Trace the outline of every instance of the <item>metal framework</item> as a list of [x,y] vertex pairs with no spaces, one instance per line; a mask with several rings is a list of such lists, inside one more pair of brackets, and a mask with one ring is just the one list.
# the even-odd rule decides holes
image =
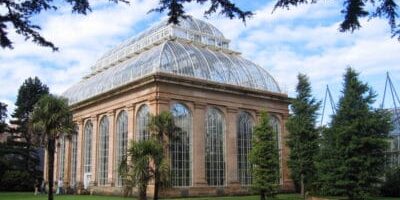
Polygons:
[[239,113],[237,124],[237,149],[238,155],[237,153],[238,171],[238,175],[241,185],[249,185],[252,183],[251,168],[251,164],[249,161],[249,154],[251,150],[252,146],[252,134],[254,122],[250,114],[243,111]]
[[330,90],[328,85],[326,85],[325,98],[324,96],[323,107],[321,118],[320,125],[322,128],[324,116],[325,114],[325,110],[326,106],[327,98],[329,98],[329,100],[332,112],[334,115],[336,112],[336,105],[334,101]]
[[390,77],[389,72],[387,72],[384,91],[383,97],[381,105],[381,109],[384,109],[384,104],[385,104],[387,89],[390,93],[392,98],[393,106],[389,111],[392,113],[392,118],[393,130],[389,133],[390,141],[390,146],[386,153],[388,165],[390,167],[399,167],[400,165],[400,110],[398,106],[400,106],[400,99],[395,87]]
[[92,121],[87,121],[85,125],[84,132],[84,173],[90,173],[91,171],[91,164],[92,150],[92,146],[91,141],[92,143],[93,126],[91,122]]
[[[117,135],[116,155],[116,166],[119,166],[123,158],[126,154],[127,153],[128,139],[128,115],[126,111],[121,111],[118,116],[117,119],[117,130],[116,137]],[[118,186],[122,186],[123,184],[123,179],[122,177],[118,175],[116,181],[116,185]]]
[[240,54],[229,49],[229,40],[225,39],[221,32],[211,25],[198,19],[188,18],[182,19],[179,26],[172,25],[164,22],[151,28],[133,39],[129,39],[110,51],[99,60],[92,68],[91,73],[78,83],[67,90],[63,95],[68,98],[70,104],[74,104],[130,83],[143,77],[157,72],[161,72],[212,81],[219,83],[227,84],[273,92],[282,93],[277,83],[271,75],[261,67],[246,59],[240,56]]
[[282,160],[282,151],[281,134],[281,125],[280,121],[276,116],[272,115],[270,117],[270,125],[271,125],[273,129],[276,134],[276,145],[278,149],[279,155],[279,166],[280,172],[279,170],[280,175],[279,182],[281,184],[283,184],[283,180],[282,173],[283,175]]
[[150,136],[149,129],[148,131],[149,116],[150,118],[149,107],[145,104],[139,108],[139,109],[137,113],[136,120],[136,136],[137,140],[145,140],[149,138]]
[[64,177],[65,166],[64,168],[65,160],[65,137],[63,134],[59,139],[59,146],[60,144],[59,151],[59,170],[58,177],[59,179],[63,179]]
[[172,141],[170,141],[170,148],[171,170],[171,185],[174,187],[183,187],[192,185],[192,115],[185,105],[178,103],[172,104],[171,110],[176,126],[181,129],[179,134],[177,138],[172,138]]
[[216,108],[213,107],[208,109],[206,116],[205,150],[206,178],[208,185],[213,186],[221,186],[225,185],[225,168],[226,170],[225,161],[225,121],[221,112]]
[[71,155],[71,177],[70,186],[73,188],[75,188],[76,184],[76,180],[77,164],[77,139],[78,135],[77,134],[73,134],[71,138]]
[[108,118],[105,116],[101,119],[99,129],[100,127],[99,136],[99,142],[98,149],[99,147],[98,154],[98,165],[96,166],[99,166],[98,171],[98,181],[99,185],[104,185],[107,183],[108,173],[108,160],[109,140],[109,122]]

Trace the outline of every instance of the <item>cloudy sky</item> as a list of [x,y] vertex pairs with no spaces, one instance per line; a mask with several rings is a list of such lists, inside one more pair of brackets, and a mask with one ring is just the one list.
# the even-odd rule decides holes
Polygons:
[[[342,33],[338,31],[338,26],[343,16],[339,13],[343,5],[338,1],[321,1],[317,4],[301,6],[290,10],[278,10],[272,13],[274,1],[259,0],[248,1],[235,1],[244,8],[255,11],[255,16],[244,25],[240,20],[229,20],[217,15],[212,16],[206,19],[222,31],[231,42],[232,49],[242,52],[244,57],[248,58],[261,65],[275,77],[283,89],[291,96],[295,95],[294,91],[297,73],[305,73],[310,77],[315,95],[319,100],[323,98],[326,85],[330,85],[335,101],[339,98],[344,70],[347,66],[351,66],[360,72],[362,80],[367,81],[377,92],[379,105],[382,99],[386,71],[389,71],[398,90],[400,90],[400,64],[398,60],[400,53],[400,42],[390,37],[389,28],[385,20],[377,19],[362,21],[362,29],[354,33]],[[87,73],[96,60],[107,50],[165,18],[165,14],[147,13],[150,9],[155,7],[158,1],[152,0],[131,0],[131,5],[119,4],[111,4],[106,0],[102,1],[96,0],[93,5],[93,12],[85,16],[72,14],[69,6],[63,6],[56,11],[48,12],[35,17],[34,21],[42,27],[41,33],[61,49],[56,53],[47,48],[40,47],[12,33],[9,34],[15,42],[13,50],[0,49],[0,101],[7,103],[10,112],[13,110],[18,88],[27,77],[37,76],[50,87],[51,93],[60,94]],[[186,4],[186,12],[198,18],[204,19],[203,14],[205,7],[194,4]],[[387,101],[387,106],[393,102]]]

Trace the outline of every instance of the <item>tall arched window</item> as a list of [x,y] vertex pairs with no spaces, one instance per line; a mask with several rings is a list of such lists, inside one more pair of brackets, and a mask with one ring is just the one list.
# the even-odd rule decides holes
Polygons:
[[58,178],[60,179],[64,179],[65,159],[65,136],[63,135],[62,134],[59,138],[59,169],[59,174]]
[[252,139],[253,121],[251,115],[246,112],[240,112],[238,117],[237,120],[237,154],[238,170],[238,174],[239,180],[242,185],[250,185],[251,183],[252,178],[251,173],[251,165],[248,158],[249,158],[249,154],[252,146]]
[[191,153],[192,122],[192,116],[188,109],[182,104],[177,103],[172,105],[171,110],[176,126],[180,128],[180,133],[177,138],[172,138],[172,141],[170,141],[170,147],[171,169],[171,180],[172,186],[191,186],[191,168],[192,164]]
[[76,185],[76,180],[77,162],[77,139],[78,135],[77,134],[78,130],[76,128],[76,132],[72,135],[71,140],[71,155],[72,153],[71,160],[71,180],[70,185],[73,189]]
[[206,115],[205,143],[205,153],[206,175],[207,183],[212,186],[221,186],[225,184],[225,160],[224,156],[225,152],[225,124],[222,113],[218,109],[214,108],[209,108]]
[[104,185],[107,183],[108,171],[108,160],[109,140],[109,121],[107,117],[106,116],[101,119],[99,129],[99,144],[98,149],[99,147],[98,154],[98,177],[99,185]]
[[90,173],[91,171],[91,165],[92,147],[92,138],[93,126],[91,121],[87,121],[89,122],[86,122],[84,130],[84,173]]
[[139,140],[143,140],[148,139],[150,135],[148,130],[149,114],[149,107],[146,105],[142,105],[139,109],[137,113],[136,120],[136,136],[138,139]]
[[282,176],[282,155],[281,132],[281,125],[280,121],[276,116],[272,115],[270,115],[270,124],[275,132],[276,134],[276,145],[278,149],[279,153],[279,159],[280,173],[281,179],[280,177],[279,181],[282,185],[283,181],[281,174]]
[[[118,116],[117,119],[117,130],[116,137],[117,135],[116,148],[116,166],[119,166],[123,158],[126,154],[127,152],[128,132],[128,115],[126,111],[121,111]],[[117,176],[116,185],[118,186],[122,186],[123,184],[123,180],[121,176]]]

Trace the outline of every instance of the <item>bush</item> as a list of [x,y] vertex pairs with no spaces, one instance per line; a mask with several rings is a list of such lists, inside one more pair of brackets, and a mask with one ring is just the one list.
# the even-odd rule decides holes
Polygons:
[[0,179],[0,191],[32,191],[34,190],[35,178],[27,172],[26,171],[12,170],[6,170]]
[[391,169],[386,172],[385,176],[385,180],[381,188],[381,195],[384,196],[396,197],[400,197],[400,167],[396,167],[398,168]]

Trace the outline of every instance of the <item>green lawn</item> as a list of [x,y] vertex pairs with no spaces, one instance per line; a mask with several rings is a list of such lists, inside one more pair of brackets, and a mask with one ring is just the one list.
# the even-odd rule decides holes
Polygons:
[[[128,198],[119,197],[101,196],[79,195],[60,195],[62,196],[55,195],[55,200],[135,200],[132,197]],[[4,192],[0,192],[0,200],[46,200],[47,196],[44,195],[34,196],[33,193],[20,193]],[[174,199],[177,200],[193,199],[198,200],[236,200],[257,200],[260,198],[257,196],[241,196],[237,197],[215,197],[193,198],[184,198]],[[274,200],[301,200],[300,196],[296,194],[279,194]],[[381,197],[372,199],[376,200],[397,200],[400,198],[388,198]],[[337,199],[336,197],[331,199]],[[148,199],[151,200],[151,198]]]
[[[118,197],[102,196],[78,195],[60,195],[62,196],[55,195],[55,200],[129,200],[127,199],[131,200],[135,199],[131,197],[129,198]],[[46,200],[47,196],[44,195],[34,196],[33,193],[19,193],[1,192],[0,195],[0,200]],[[193,198],[180,198],[175,200],[179,200],[192,199],[199,200],[206,200],[210,199],[215,200],[251,200],[259,200],[258,196],[241,196],[237,197],[215,197]],[[298,200],[300,199],[298,195],[294,194],[281,194],[283,195],[278,195],[276,199],[279,200]],[[149,200],[151,200],[150,197]]]

